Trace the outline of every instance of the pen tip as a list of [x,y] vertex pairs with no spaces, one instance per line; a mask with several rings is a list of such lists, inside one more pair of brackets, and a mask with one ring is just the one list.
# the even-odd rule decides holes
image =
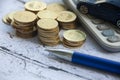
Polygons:
[[73,51],[62,49],[45,49],[45,51],[52,52],[62,52],[69,53],[73,53]]
[[55,49],[47,49],[46,47],[45,51],[52,52],[50,51],[55,51]]

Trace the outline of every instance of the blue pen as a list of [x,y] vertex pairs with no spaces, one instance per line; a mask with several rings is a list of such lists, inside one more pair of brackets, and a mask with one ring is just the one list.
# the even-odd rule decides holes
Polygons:
[[58,57],[72,62],[75,63],[91,67],[102,70],[107,71],[113,73],[120,74],[120,62],[118,62],[102,58],[89,55],[78,52],[71,51],[62,49],[47,49],[45,50],[53,54]]

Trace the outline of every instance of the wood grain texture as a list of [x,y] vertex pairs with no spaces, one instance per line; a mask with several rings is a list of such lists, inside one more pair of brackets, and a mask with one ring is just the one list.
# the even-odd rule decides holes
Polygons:
[[[120,80],[120,76],[114,74],[101,71],[91,68],[80,65],[74,64],[57,58],[57,57],[50,55],[46,50],[45,52],[45,48],[54,48],[69,49],[64,47],[61,44],[57,46],[53,47],[50,47],[39,44],[37,37],[29,39],[22,39],[16,36],[13,28],[5,24],[1,21],[0,22],[0,80]],[[99,46],[89,35],[87,35],[87,39],[84,45],[80,48],[75,49],[71,49],[69,50],[73,50],[96,56],[105,58],[120,62],[120,53],[113,53],[107,52],[100,47]],[[0,18],[1,20],[3,16],[10,12],[17,10],[21,10],[24,8],[23,6],[25,2],[30,1],[28,0],[10,0],[4,1],[6,0],[1,0],[0,7]],[[62,3],[62,1],[60,0],[44,0],[45,2],[50,3],[54,2],[58,2]],[[61,36],[64,31],[62,31],[60,32]],[[77,25],[80,27],[82,26]]]

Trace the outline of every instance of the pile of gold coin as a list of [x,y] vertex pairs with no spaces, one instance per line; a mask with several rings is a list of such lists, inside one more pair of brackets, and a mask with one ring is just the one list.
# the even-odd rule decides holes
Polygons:
[[37,22],[38,30],[38,37],[40,41],[41,42],[46,45],[50,46],[54,46],[58,44],[60,40],[59,35],[59,29],[58,22],[56,20],[52,19],[41,19]]
[[16,35],[23,38],[29,38],[33,37],[37,35],[37,30],[35,26],[36,21],[37,17],[34,13],[27,11],[16,11],[18,12],[14,13],[13,18],[13,22],[11,24],[16,30]]
[[68,11],[63,11],[60,13],[59,14],[57,19],[60,24],[60,26],[64,29],[72,29],[76,28],[76,20],[77,16],[72,12]]
[[10,25],[16,30],[16,34],[18,37],[25,38],[30,38],[35,37],[38,33],[38,38],[40,42],[41,43],[45,45],[52,46],[58,45],[60,41],[60,37],[59,34],[60,30],[59,28],[65,29],[68,30],[64,32],[63,37],[63,41],[61,41],[65,47],[72,48],[78,47],[82,45],[84,42],[86,38],[86,37],[85,33],[79,30],[74,30],[76,27],[76,20],[77,16],[72,12],[67,10],[64,5],[57,3],[48,4],[48,6],[46,3],[39,1],[27,1],[24,6],[24,10],[22,11],[15,11],[8,14],[4,16],[2,20],[3,20],[4,23]]
[[68,30],[64,32],[63,37],[63,44],[65,47],[74,48],[82,46],[82,45],[85,41],[86,39],[86,35],[83,31],[77,30],[71,29],[73,30]]

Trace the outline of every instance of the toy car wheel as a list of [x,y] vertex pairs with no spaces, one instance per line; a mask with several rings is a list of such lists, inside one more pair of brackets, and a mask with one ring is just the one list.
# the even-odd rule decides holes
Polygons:
[[117,25],[120,29],[120,20],[117,20]]
[[88,13],[88,7],[84,5],[81,5],[79,10],[80,10],[81,13],[86,14]]

